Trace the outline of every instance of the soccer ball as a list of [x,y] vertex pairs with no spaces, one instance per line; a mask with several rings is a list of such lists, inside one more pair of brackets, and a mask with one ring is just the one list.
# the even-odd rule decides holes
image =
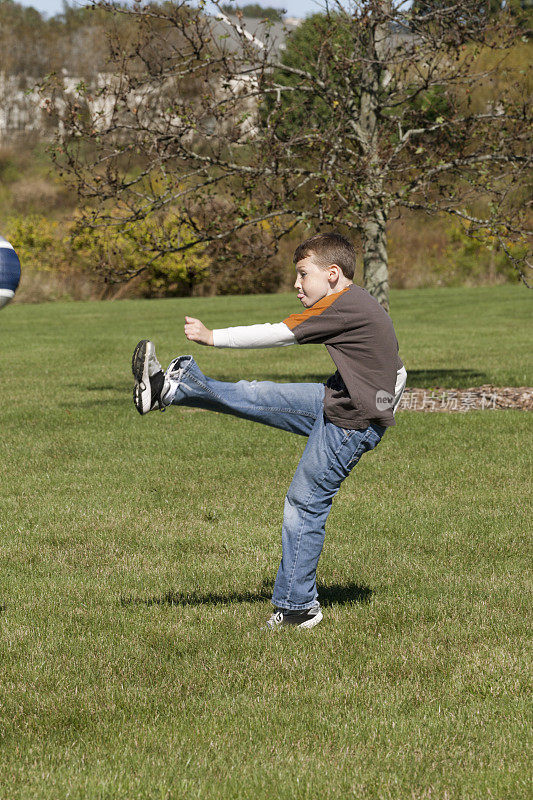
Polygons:
[[0,309],[7,305],[13,297],[19,284],[21,272],[20,263],[17,255],[12,245],[0,236]]

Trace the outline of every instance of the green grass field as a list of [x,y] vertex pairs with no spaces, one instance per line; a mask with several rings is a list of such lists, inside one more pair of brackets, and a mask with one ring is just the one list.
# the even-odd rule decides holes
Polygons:
[[[183,313],[199,316],[211,327],[278,320],[298,308],[293,296],[11,306],[0,314],[0,363],[2,391],[0,530],[0,800],[211,800],[488,800],[529,800],[532,791],[526,740],[530,715],[529,563],[531,414],[491,410],[449,415],[402,412],[377,449],[364,457],[340,491],[331,514],[318,576],[325,621],[313,631],[264,631],[272,582],[279,561],[282,502],[305,442],[301,437],[226,416],[175,408],[140,419],[131,402],[130,354],[139,338],[153,337],[163,362],[179,352],[193,352],[205,373],[224,379],[323,380],[332,369],[325,348],[313,346],[261,351],[220,351],[187,344],[182,331]],[[392,313],[411,386],[531,385],[529,295],[523,287],[423,290],[393,293]]]

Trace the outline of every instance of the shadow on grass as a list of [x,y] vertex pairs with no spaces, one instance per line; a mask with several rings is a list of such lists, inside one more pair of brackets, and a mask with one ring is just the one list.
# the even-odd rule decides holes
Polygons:
[[477,370],[463,369],[422,369],[420,370],[408,370],[407,381],[407,386],[411,388],[431,388],[437,386],[444,388],[467,388],[490,383],[490,376]]
[[[133,605],[158,606],[166,605],[175,606],[219,605],[223,604],[263,602],[271,599],[273,582],[265,582],[259,590],[247,592],[209,593],[202,594],[195,592],[189,593],[170,591],[163,594],[144,598],[129,596],[120,598],[120,605],[124,607]],[[344,585],[336,584],[318,586],[319,599],[322,606],[342,605],[358,603],[363,604],[368,604],[372,596],[372,590],[368,587],[359,585],[353,582]]]
[[[125,402],[123,398],[101,398],[97,399],[93,399],[79,402],[61,403],[57,404],[59,408],[70,409],[87,409],[100,406],[110,406],[123,407]],[[132,405],[131,398],[127,398],[126,402]]]
[[[112,384],[90,385],[84,387],[84,390],[90,392],[102,392],[107,391],[120,392],[121,394],[129,388],[131,384],[120,383],[122,384]],[[133,384],[133,377],[130,383]],[[78,384],[76,388],[79,388]]]
[[[60,402],[59,406],[65,408],[87,408],[102,405],[123,405],[125,400],[131,402],[133,382],[133,378],[130,384],[106,384],[84,385],[74,382],[67,384],[68,387],[82,392],[86,395],[86,399],[80,400],[73,402]],[[112,396],[108,396],[111,391]]]

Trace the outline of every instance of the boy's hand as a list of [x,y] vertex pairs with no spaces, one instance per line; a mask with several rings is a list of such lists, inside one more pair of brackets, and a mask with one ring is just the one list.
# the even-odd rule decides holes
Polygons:
[[185,322],[184,331],[187,339],[203,345],[213,345],[213,331],[206,328],[204,324],[198,319],[186,316],[185,317]]

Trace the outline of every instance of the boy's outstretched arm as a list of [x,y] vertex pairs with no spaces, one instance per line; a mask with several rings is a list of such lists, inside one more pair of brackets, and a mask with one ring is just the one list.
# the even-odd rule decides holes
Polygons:
[[222,348],[238,348],[242,349],[280,347],[298,343],[296,337],[285,323],[268,323],[233,327],[222,329],[210,330],[198,319],[186,316],[184,329],[187,339],[205,345],[209,345]]

